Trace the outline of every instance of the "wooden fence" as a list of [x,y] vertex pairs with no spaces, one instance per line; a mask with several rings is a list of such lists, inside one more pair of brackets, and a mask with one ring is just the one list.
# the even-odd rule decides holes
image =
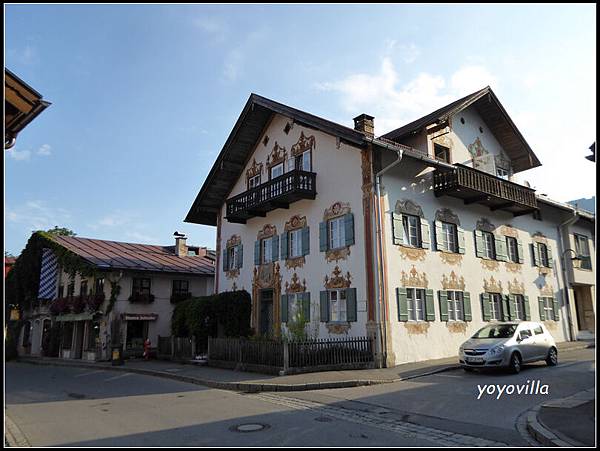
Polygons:
[[196,341],[194,337],[173,337],[175,336],[163,337],[159,336],[158,338],[157,355],[159,359],[176,360],[191,360],[195,358],[196,354]]
[[263,340],[255,341],[243,339],[219,338],[209,338],[208,345],[208,365],[217,366],[242,370],[255,371],[277,374],[287,374],[331,370],[373,368],[374,364],[374,346],[373,339],[365,337],[350,337],[341,339],[326,339],[299,341],[273,341]]

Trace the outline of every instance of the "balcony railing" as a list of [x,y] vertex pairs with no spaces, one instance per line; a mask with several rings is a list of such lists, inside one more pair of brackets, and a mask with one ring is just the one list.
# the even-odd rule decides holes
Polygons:
[[303,199],[316,199],[316,173],[297,170],[293,170],[227,200],[226,205],[226,219],[230,222],[245,223],[247,219],[258,216],[266,216],[266,213],[278,208],[289,208],[290,203]]
[[463,199],[465,204],[480,203],[488,206],[493,210],[504,210],[517,215],[529,213],[537,209],[537,200],[533,189],[499,178],[495,176],[457,163],[452,171],[444,171],[436,170],[434,174],[434,192],[437,197],[445,194]]

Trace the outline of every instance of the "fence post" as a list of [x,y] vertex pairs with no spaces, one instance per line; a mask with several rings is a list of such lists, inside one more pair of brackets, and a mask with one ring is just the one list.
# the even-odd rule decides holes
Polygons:
[[287,340],[283,342],[283,375],[287,374],[289,370],[289,345],[287,341]]
[[171,337],[171,352],[170,356],[172,360],[175,354],[175,338],[172,334]]

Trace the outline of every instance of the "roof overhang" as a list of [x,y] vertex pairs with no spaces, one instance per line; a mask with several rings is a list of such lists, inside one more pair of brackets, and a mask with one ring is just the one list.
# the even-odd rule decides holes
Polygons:
[[186,217],[184,222],[216,226],[219,211],[250,158],[259,139],[275,114],[280,114],[291,119],[295,123],[312,129],[319,130],[337,137],[343,142],[354,146],[363,147],[367,145],[363,133],[257,95],[251,94],[206,179]]

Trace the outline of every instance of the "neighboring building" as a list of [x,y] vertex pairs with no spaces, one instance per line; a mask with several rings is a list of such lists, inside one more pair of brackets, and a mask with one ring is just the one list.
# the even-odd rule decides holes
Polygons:
[[6,68],[5,70],[5,150],[14,146],[18,134],[45,109],[52,104],[42,99],[42,95]]
[[[527,319],[544,321],[558,342],[576,338],[575,307],[567,301],[563,271],[561,235],[572,237],[567,220],[575,217],[584,227],[592,263],[594,250],[593,216],[583,215],[567,205],[536,196],[533,189],[516,183],[515,174],[541,164],[489,86],[376,139],[373,117],[363,114],[354,119],[354,130],[254,94],[249,99],[186,217],[186,222],[217,226],[216,292],[245,288],[253,295],[252,326],[257,334],[278,335],[287,332],[287,323],[302,313],[309,333],[318,337],[369,336],[376,338],[378,362],[386,366],[457,355],[459,345],[490,320]],[[595,310],[595,287],[586,276],[587,287],[584,311]],[[585,274],[573,269],[567,258],[572,289]]]
[[[171,315],[176,302],[187,297],[213,294],[215,254],[205,248],[187,246],[185,237],[177,236],[175,246],[164,246],[128,243],[67,236],[52,235],[52,239],[63,249],[79,257],[94,270],[95,276],[85,276],[79,272],[73,277],[60,268],[55,253],[49,249],[44,249],[40,275],[39,304],[32,310],[24,314],[25,323],[19,342],[19,354],[41,355],[52,324],[62,323],[62,338],[60,346],[60,356],[64,358],[95,360],[110,358],[111,345],[123,344],[125,356],[138,356],[142,354],[144,339],[149,338],[153,346],[157,346],[158,336],[171,336]],[[61,307],[70,304],[75,311],[68,311]]]
[[589,155],[584,158],[588,159],[590,161],[595,162],[595,141],[589,148],[592,153],[592,155]]
[[595,215],[595,210],[596,200],[594,195],[590,198],[583,198],[570,201],[567,203],[580,210],[586,210],[591,213]]
[[14,266],[16,259],[15,257],[6,257],[5,255],[4,260],[4,264],[5,280],[12,267]]

